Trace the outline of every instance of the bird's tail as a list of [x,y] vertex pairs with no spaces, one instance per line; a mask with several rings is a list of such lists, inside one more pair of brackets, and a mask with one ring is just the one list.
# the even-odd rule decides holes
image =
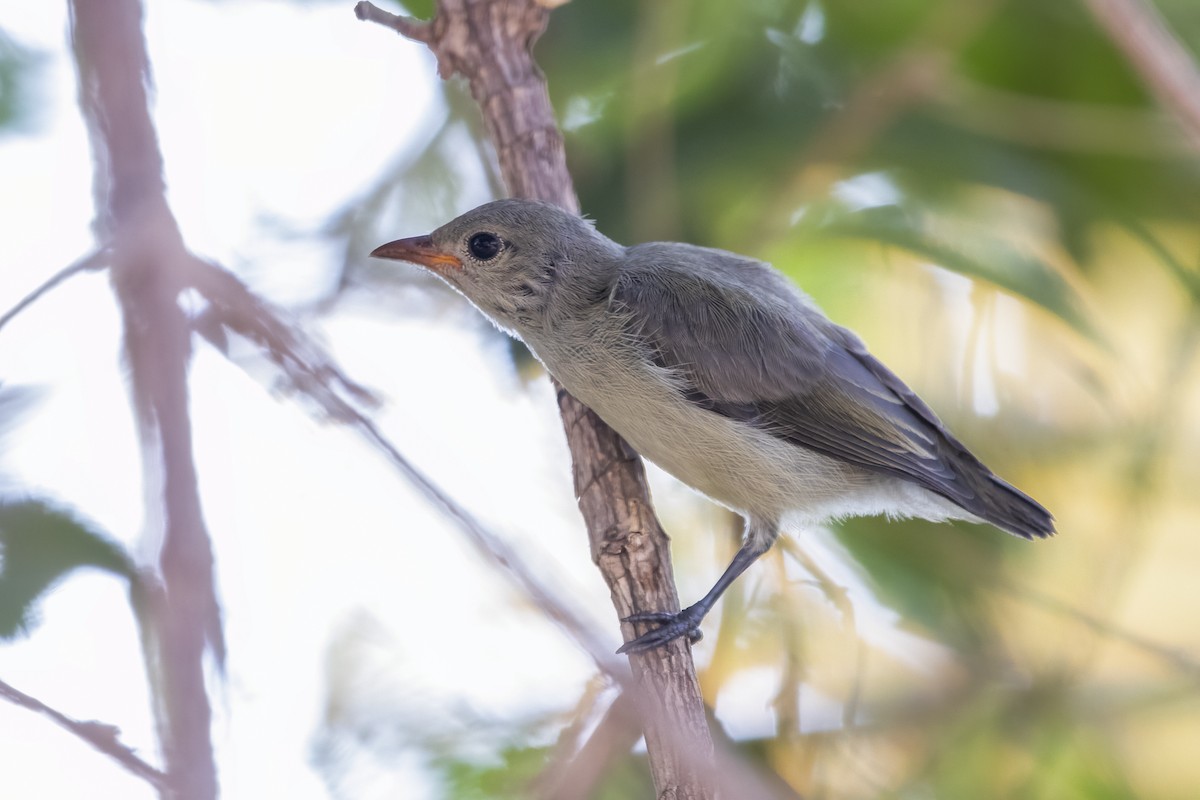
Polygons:
[[985,482],[980,486],[976,506],[968,509],[988,522],[1010,533],[1029,539],[1045,538],[1056,534],[1053,517],[1047,509],[1027,495],[989,471]]

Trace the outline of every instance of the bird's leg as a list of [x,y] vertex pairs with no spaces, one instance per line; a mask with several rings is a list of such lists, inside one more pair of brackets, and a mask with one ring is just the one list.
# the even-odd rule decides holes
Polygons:
[[616,653],[632,653],[645,652],[686,634],[693,643],[703,637],[698,625],[728,587],[753,563],[770,548],[778,534],[778,524],[768,524],[755,520],[750,520],[747,525],[746,535],[742,545],[726,569],[713,586],[699,601],[677,613],[663,612],[648,612],[636,613],[627,617],[622,621],[633,622],[658,622],[660,626],[626,643],[618,649]]

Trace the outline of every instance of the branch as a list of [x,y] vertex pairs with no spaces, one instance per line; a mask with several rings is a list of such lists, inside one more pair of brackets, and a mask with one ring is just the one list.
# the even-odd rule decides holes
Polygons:
[[31,292],[8,311],[0,317],[0,330],[19,314],[47,293],[73,276],[86,271],[95,271],[103,269],[107,266],[108,252],[101,248],[79,259],[60,270]]
[[0,696],[16,705],[47,717],[57,725],[85,742],[96,750],[109,756],[134,775],[148,782],[158,791],[165,792],[169,786],[167,776],[137,756],[133,749],[119,741],[119,728],[94,721],[83,722],[72,718],[0,680]]
[[1095,19],[1140,75],[1161,106],[1176,117],[1194,147],[1200,151],[1200,72],[1187,50],[1171,32],[1153,7],[1139,0],[1086,0]]
[[272,307],[253,294],[237,276],[217,265],[198,258],[190,258],[187,267],[187,281],[211,306],[195,323],[200,332],[220,347],[216,331],[226,327],[263,348],[270,360],[282,370],[292,387],[314,400],[325,414],[341,423],[355,423],[362,417],[354,403],[373,408],[380,405],[379,399],[367,388],[349,378],[320,347],[278,316]]
[[434,505],[466,535],[473,545],[503,569],[510,579],[590,656],[600,669],[621,684],[628,683],[628,673],[621,661],[604,646],[602,637],[566,602],[534,576],[534,571],[527,567],[518,554],[409,462],[368,418],[360,416],[353,426],[378,450]]
[[[546,6],[531,0],[440,0],[434,21],[419,30],[418,40],[427,43],[438,59],[439,73],[445,78],[457,72],[467,79],[497,153],[502,175],[512,196],[551,202],[577,214],[579,205],[566,164],[565,150],[543,77],[532,58],[531,49],[549,19]],[[619,619],[643,610],[678,611],[668,540],[653,511],[641,461],[627,443],[586,407],[558,386],[559,407],[574,465],[573,474],[577,497],[588,531],[592,555],[608,585]],[[651,766],[658,797],[713,798],[716,780],[712,741],[688,643],[681,638],[662,648],[631,656]],[[634,626],[623,623],[625,638],[633,638]],[[370,11],[362,3],[355,9],[361,18]]]
[[432,36],[427,24],[411,17],[396,15],[381,9],[370,2],[365,0],[357,3],[354,10],[356,15],[359,20],[375,23],[391,29],[404,36],[413,40],[427,43],[431,41]]
[[223,664],[224,644],[219,605],[216,598],[212,549],[201,508],[192,446],[188,391],[191,331],[179,301],[182,268],[190,259],[166,200],[162,157],[148,103],[152,77],[142,26],[140,0],[111,0],[105,3],[71,0],[71,32],[79,70],[80,106],[88,126],[93,154],[98,236],[111,253],[109,269],[124,324],[123,341],[128,358],[131,394],[143,445],[143,471],[147,487],[147,520],[161,520],[158,565],[163,587],[140,617],[144,650],[172,800],[210,800],[217,796],[217,776],[211,736],[211,712],[206,683],[207,655],[214,655],[219,667]]

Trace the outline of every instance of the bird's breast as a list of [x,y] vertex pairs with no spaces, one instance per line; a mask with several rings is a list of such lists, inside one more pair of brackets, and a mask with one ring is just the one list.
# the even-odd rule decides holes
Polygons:
[[815,519],[838,514],[837,505],[853,487],[870,485],[874,477],[856,468],[779,439],[753,426],[723,417],[687,401],[680,390],[678,376],[649,362],[627,339],[594,330],[586,337],[562,335],[557,340],[531,344],[545,365],[570,393],[597,413],[644,456],[686,484],[726,506],[742,512],[775,519],[797,510]]

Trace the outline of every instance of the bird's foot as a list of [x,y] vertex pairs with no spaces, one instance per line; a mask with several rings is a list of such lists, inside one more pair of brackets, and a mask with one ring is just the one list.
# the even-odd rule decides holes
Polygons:
[[620,654],[627,653],[641,653],[663,645],[679,637],[686,635],[692,644],[700,641],[703,634],[698,627],[706,611],[695,605],[677,613],[661,612],[644,612],[631,615],[621,620],[626,622],[641,623],[646,622],[659,623],[660,627],[653,629],[622,645],[616,652]]

